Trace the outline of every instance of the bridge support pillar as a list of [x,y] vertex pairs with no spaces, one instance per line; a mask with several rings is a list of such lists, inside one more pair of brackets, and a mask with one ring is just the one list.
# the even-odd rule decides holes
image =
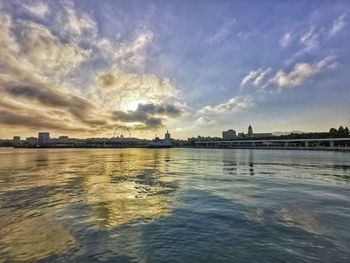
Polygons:
[[334,147],[334,141],[330,141],[330,147]]

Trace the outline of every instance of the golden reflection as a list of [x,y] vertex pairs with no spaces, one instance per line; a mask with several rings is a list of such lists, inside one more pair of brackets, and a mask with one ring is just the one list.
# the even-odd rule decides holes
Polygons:
[[[8,167],[16,167],[16,177],[5,174],[6,183],[0,185],[0,190],[13,198],[17,191],[27,200],[29,205],[40,202],[42,196],[43,200],[50,200],[50,204],[55,204],[56,211],[62,211],[74,203],[84,200],[91,208],[91,223],[101,227],[113,227],[139,219],[152,220],[168,214],[172,207],[173,194],[179,187],[173,177],[167,175],[170,157],[167,149],[158,150],[132,149],[104,150],[99,151],[67,150],[61,152],[50,149],[46,150],[28,152],[24,151],[19,154],[21,158],[11,159],[2,165],[3,171]],[[71,190],[77,193],[78,189],[82,190],[79,195],[68,195]],[[56,189],[66,189],[66,191],[56,191]],[[11,203],[11,198],[6,201]],[[35,193],[37,197],[31,196]]]
[[98,227],[111,228],[140,219],[148,221],[153,220],[166,215],[170,212],[173,198],[171,194],[175,192],[178,186],[174,179],[166,176],[166,168],[167,164],[164,160],[167,158],[166,151],[143,151],[141,155],[123,154],[116,155],[112,160],[95,164],[93,170],[85,179],[83,186],[86,193],[86,201],[91,207],[93,211],[91,215],[91,222],[95,223]]
[[73,236],[61,226],[51,218],[47,218],[44,216],[39,216],[37,217],[24,219],[18,222],[12,222],[11,224],[7,225],[0,224],[1,228],[0,229],[0,246],[4,246],[7,247],[5,255],[13,261],[32,261],[42,259],[50,255],[62,253],[75,246],[75,241]]

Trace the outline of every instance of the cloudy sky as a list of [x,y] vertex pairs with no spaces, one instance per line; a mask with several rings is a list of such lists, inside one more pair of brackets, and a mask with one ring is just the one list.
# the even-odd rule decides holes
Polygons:
[[200,135],[220,135],[222,130],[232,128],[238,131],[245,131],[250,123],[257,132],[301,130],[306,131],[321,131],[344,124],[350,126],[350,1],[290,0],[211,1],[207,0],[167,1],[98,0],[62,1],[0,0],[0,137],[9,137],[13,135],[32,136],[40,130],[50,131],[54,136],[65,135],[82,137],[101,136],[112,136],[114,126],[121,125],[130,127],[133,136],[152,138],[155,133],[162,134],[168,128],[173,137],[182,138]]

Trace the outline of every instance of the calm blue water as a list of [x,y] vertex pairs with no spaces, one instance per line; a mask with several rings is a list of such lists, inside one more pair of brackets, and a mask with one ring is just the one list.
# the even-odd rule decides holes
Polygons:
[[331,152],[210,149],[18,149],[0,148],[0,262],[34,261],[47,262],[350,262],[350,153]]

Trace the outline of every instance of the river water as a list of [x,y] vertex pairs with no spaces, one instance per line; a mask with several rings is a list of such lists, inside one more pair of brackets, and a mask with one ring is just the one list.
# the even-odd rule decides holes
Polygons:
[[216,149],[22,149],[0,148],[0,262],[34,261],[47,262],[350,262],[350,153],[332,152]]

